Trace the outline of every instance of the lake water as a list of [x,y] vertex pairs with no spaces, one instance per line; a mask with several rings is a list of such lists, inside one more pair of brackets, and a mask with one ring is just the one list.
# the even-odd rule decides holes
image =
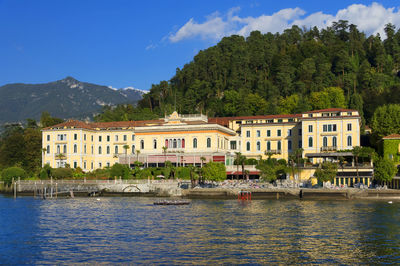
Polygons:
[[312,201],[290,200],[260,200],[244,203],[233,200],[192,200],[191,205],[185,206],[153,206],[154,198],[99,198],[84,198],[49,200],[42,200],[25,197],[14,199],[0,195],[0,264],[194,264],[289,264],[298,263],[339,264],[372,264],[383,263],[396,264],[400,263],[400,201],[389,204],[385,201]]

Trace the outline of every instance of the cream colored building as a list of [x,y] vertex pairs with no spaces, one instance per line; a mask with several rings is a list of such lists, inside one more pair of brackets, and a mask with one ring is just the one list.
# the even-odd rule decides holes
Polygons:
[[208,161],[216,161],[223,162],[228,166],[233,164],[235,153],[240,152],[248,158],[265,158],[270,157],[288,160],[290,154],[299,148],[303,148],[303,157],[309,158],[311,164],[316,164],[324,160],[330,160],[329,154],[339,151],[350,150],[355,146],[360,146],[360,129],[361,119],[357,110],[332,108],[290,115],[276,115],[210,118],[204,115],[180,115],[175,112],[169,116],[158,120],[93,123],[86,123],[78,121],[68,121],[64,123],[43,129],[43,164],[47,163],[54,167],[62,167],[68,164],[72,167],[80,167],[85,171],[89,171],[110,166],[118,162],[131,165],[136,161],[140,161],[146,166],[162,166],[167,160],[176,165],[194,164],[199,165]]

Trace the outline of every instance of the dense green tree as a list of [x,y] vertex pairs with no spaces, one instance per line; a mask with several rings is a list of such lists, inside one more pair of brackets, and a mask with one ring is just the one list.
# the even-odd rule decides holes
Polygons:
[[274,181],[288,172],[288,168],[285,160],[278,160],[269,156],[269,158],[265,160],[260,160],[256,168],[261,171],[260,172],[260,178],[265,181],[270,182]]
[[73,169],[67,167],[65,168],[55,168],[51,170],[51,176],[56,179],[65,179],[72,178],[73,176]]
[[391,104],[387,105],[384,105],[376,109],[372,118],[371,125],[372,131],[376,141],[380,140],[384,136],[395,133],[400,134],[400,104]]
[[64,122],[64,120],[59,118],[53,117],[46,111],[42,112],[40,122],[40,123],[43,128],[49,127],[60,123]]
[[207,164],[203,166],[202,171],[203,176],[206,180],[217,181],[222,181],[226,179],[226,168],[224,164],[217,162],[208,162]]
[[356,26],[343,20],[333,23],[331,27],[320,30],[314,27],[308,30],[294,26],[281,33],[269,33],[263,34],[258,31],[252,32],[246,39],[236,35],[225,37],[216,45],[199,52],[193,60],[177,71],[170,81],[164,81],[152,86],[150,91],[139,104],[140,108],[148,108],[160,116],[171,111],[171,107],[183,113],[202,112],[212,116],[226,116],[289,113],[300,112],[316,109],[335,107],[348,107],[357,109],[368,124],[376,108],[385,103],[398,103],[398,99],[388,95],[396,95],[396,88],[400,88],[400,81],[397,73],[400,67],[400,33],[389,23],[385,29],[388,38],[382,41],[379,36],[367,36],[358,30]]
[[10,167],[5,169],[1,172],[1,179],[6,185],[10,185],[11,184],[13,179],[17,181],[19,177],[21,180],[26,178],[27,176],[25,170],[19,167]]
[[395,165],[392,160],[385,158],[380,157],[375,161],[374,166],[374,178],[379,182],[390,182],[395,175],[397,171],[397,169]]
[[130,171],[128,166],[123,164],[115,163],[111,168],[110,173],[111,177],[115,177],[119,178],[120,177],[123,179],[129,179],[130,177]]
[[314,173],[314,177],[316,177],[317,178],[319,182],[326,182],[328,181],[333,182],[337,172],[337,164],[330,162],[326,161],[321,164],[321,167],[317,168],[315,172]]

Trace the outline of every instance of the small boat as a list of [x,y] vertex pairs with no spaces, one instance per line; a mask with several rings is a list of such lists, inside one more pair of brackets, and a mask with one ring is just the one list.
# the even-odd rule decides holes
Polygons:
[[190,201],[178,200],[159,200],[161,201],[157,201],[152,204],[156,205],[189,205],[190,203]]

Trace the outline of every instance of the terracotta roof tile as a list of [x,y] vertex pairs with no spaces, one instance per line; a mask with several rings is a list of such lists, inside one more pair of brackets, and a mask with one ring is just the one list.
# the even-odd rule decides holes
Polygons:
[[383,139],[400,139],[400,134],[390,134],[390,135],[383,137]]

